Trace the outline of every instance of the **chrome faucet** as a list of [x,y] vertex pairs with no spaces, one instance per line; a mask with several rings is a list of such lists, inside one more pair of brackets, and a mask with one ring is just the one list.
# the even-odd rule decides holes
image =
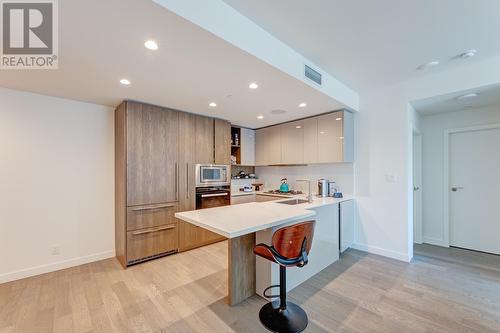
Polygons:
[[311,190],[311,180],[307,179],[297,179],[296,182],[307,182],[308,184],[308,193],[307,197],[306,197],[309,203],[311,203],[313,202],[313,198]]

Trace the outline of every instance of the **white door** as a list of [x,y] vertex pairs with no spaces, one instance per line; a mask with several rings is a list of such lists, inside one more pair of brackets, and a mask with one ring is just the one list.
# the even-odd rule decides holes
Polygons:
[[487,129],[454,133],[450,133],[449,140],[449,162],[450,244],[458,247],[493,253],[500,254],[500,128]]

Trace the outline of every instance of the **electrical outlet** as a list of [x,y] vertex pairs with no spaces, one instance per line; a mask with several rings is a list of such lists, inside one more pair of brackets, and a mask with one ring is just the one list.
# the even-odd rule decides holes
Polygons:
[[60,247],[59,245],[55,245],[53,246],[52,246],[51,250],[51,254],[54,255],[59,255],[60,253]]

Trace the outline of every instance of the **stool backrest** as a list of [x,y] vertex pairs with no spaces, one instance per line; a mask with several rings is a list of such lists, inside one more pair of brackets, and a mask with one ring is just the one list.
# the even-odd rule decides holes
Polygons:
[[272,240],[272,244],[275,250],[282,256],[290,259],[299,257],[302,253],[301,252],[303,242],[306,238],[306,252],[308,255],[313,241],[315,221],[308,221],[278,229],[273,235]]

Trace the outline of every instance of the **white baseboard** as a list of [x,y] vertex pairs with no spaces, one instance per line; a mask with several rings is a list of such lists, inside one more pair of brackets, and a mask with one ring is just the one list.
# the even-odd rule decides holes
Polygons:
[[0,274],[0,284],[25,278],[59,270],[77,266],[101,260],[110,258],[115,257],[115,251],[113,250],[103,252],[94,254],[65,260],[43,265],[41,265],[21,270]]
[[442,239],[441,239],[430,237],[423,236],[423,243],[439,246],[445,247],[449,247],[449,244],[447,243]]
[[358,244],[356,243],[352,245],[352,248],[362,251],[370,253],[375,254],[394,259],[407,262],[410,262],[412,258],[406,253],[403,253],[390,250],[378,247],[368,245],[364,244]]

